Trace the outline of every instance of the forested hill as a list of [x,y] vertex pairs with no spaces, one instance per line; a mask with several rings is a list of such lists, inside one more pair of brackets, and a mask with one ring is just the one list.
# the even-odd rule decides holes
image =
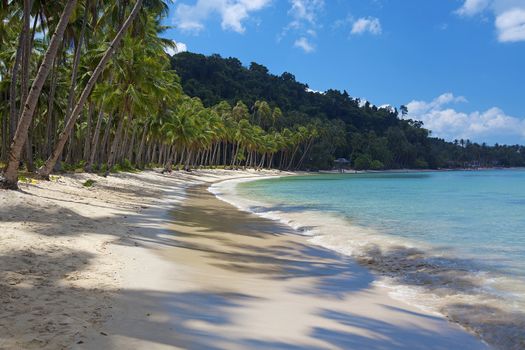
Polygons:
[[341,157],[349,159],[352,166],[359,169],[432,168],[446,168],[492,166],[525,166],[525,148],[521,146],[491,146],[473,143],[468,140],[460,140],[453,143],[431,137],[431,133],[419,122],[400,118],[399,113],[406,113],[406,109],[400,105],[400,112],[393,108],[378,108],[368,103],[361,103],[359,99],[351,97],[346,91],[329,90],[323,93],[310,92],[307,85],[296,81],[294,75],[286,72],[279,76],[271,74],[265,66],[253,62],[246,68],[237,58],[223,58],[218,55],[207,56],[186,52],[172,56],[172,67],[180,77],[184,91],[190,96],[199,97],[207,107],[211,107],[225,100],[234,105],[239,101],[243,102],[251,109],[263,100],[273,108],[278,107],[284,114],[271,126],[277,130],[287,128],[292,129],[307,125],[315,125],[318,136],[309,151],[303,166],[311,169],[332,167],[334,159]]

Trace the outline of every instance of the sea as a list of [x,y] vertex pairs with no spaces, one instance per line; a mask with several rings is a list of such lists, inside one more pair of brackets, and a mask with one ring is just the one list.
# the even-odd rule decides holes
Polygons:
[[506,169],[500,170],[401,172],[392,172],[349,174],[320,174],[261,179],[256,181],[234,180],[216,184],[210,190],[220,198],[244,210],[291,226],[312,243],[354,258],[377,275],[377,284],[387,289],[390,295],[432,313],[440,314],[474,332],[496,348],[507,349],[525,349],[525,169]]

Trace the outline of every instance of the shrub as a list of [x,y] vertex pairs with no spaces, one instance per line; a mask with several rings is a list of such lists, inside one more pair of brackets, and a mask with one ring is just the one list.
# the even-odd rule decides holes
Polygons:
[[426,161],[420,158],[416,160],[415,164],[416,168],[422,169],[427,168],[428,168],[429,165],[428,164]]
[[357,157],[354,161],[354,168],[357,170],[365,170],[370,169],[370,165],[371,161],[368,155],[364,155],[362,154],[358,156]]
[[381,161],[377,160],[373,160],[370,165],[370,169],[375,170],[380,170],[384,169],[384,165]]
[[96,182],[95,180],[89,179],[87,180],[83,183],[83,186],[89,188],[89,187],[93,187],[93,186]]

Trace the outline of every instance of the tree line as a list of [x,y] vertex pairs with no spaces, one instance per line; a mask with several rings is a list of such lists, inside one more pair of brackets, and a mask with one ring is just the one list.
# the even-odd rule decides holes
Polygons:
[[16,189],[20,171],[35,173],[41,178],[48,179],[52,171],[79,169],[107,174],[113,170],[162,166],[167,171],[198,166],[256,167],[276,167],[287,169],[301,167],[318,135],[317,120],[287,128],[279,128],[276,123],[282,116],[281,110],[262,100],[247,105],[239,100],[232,104],[222,100],[211,106],[205,106],[198,97],[191,97],[184,93],[177,75],[171,68],[167,49],[176,45],[173,41],[161,38],[167,28],[161,24],[168,14],[168,2],[156,0],[119,1],[77,0],[47,2],[25,1],[0,1],[0,116],[1,120],[0,155],[3,170],[0,179],[0,188]]
[[262,98],[273,106],[278,106],[282,109],[283,115],[279,122],[279,127],[291,127],[317,120],[323,129],[314,143],[302,166],[307,169],[324,169],[332,167],[334,158],[347,158],[354,169],[378,169],[418,168],[425,169],[502,166],[500,167],[525,166],[525,147],[518,145],[492,145],[473,143],[468,140],[449,142],[432,136],[431,131],[425,128],[422,122],[407,119],[407,106],[380,108],[360,99],[351,97],[346,91],[329,90],[323,93],[311,91],[307,85],[297,81],[291,73],[286,72],[280,75],[269,74],[268,68],[253,62],[246,68],[237,58],[224,58],[218,55],[208,56],[186,52],[172,57],[172,66],[180,77],[183,88],[189,95],[200,97],[205,105],[212,105],[222,100],[233,101],[242,100],[249,104]]
[[315,170],[331,168],[338,157],[349,158],[353,167],[361,169],[457,167],[469,164],[514,166],[524,165],[524,149],[519,146],[487,146],[467,142],[449,143],[432,137],[420,122],[403,119],[404,109],[379,108],[336,90],[319,93],[310,92],[307,85],[297,82],[292,74],[272,75],[264,66],[254,63],[245,68],[237,59],[183,53],[170,57],[165,52],[176,43],[161,36],[167,28],[162,25],[168,13],[168,2],[159,0],[114,1],[86,0],[46,1],[0,1],[0,159],[2,169],[0,187],[16,189],[20,170],[47,179],[53,171],[81,169],[106,175],[114,170],[163,166],[165,171],[205,166],[242,167]]

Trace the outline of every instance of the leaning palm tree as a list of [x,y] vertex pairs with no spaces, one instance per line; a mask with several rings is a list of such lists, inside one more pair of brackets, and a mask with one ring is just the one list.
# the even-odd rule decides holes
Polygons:
[[11,146],[8,157],[8,163],[4,171],[3,177],[0,181],[0,187],[7,189],[18,189],[18,171],[22,149],[27,139],[28,131],[32,121],[35,110],[37,104],[44,84],[50,71],[56,56],[70,17],[76,5],[77,0],[69,0],[66,4],[42,62],[25,101],[23,105],[23,109],[19,121]]
[[142,4],[142,0],[137,0],[130,14],[108,47],[81,94],[80,97],[68,119],[63,131],[60,135],[54,150],[42,167],[38,169],[38,173],[43,179],[48,179],[50,174],[63,151],[64,147],[83,108],[91,92],[99,77],[104,70],[106,65],[112,57],[116,49],[127,30],[131,25],[138,13]]

